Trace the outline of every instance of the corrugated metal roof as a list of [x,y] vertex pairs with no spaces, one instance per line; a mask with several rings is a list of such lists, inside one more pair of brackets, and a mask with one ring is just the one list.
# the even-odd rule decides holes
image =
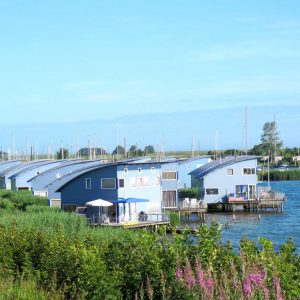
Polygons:
[[196,169],[189,173],[189,175],[191,175],[198,179],[202,178],[208,174],[219,169],[236,163],[259,158],[256,156],[230,156],[232,157],[227,157],[218,159],[212,162],[206,164]]
[[[27,166],[26,167],[21,169],[9,177],[9,179],[13,179],[20,175],[21,174],[25,173],[41,166],[43,166],[49,164],[49,165],[52,164],[60,162],[60,161],[44,160],[42,161],[36,162],[35,164],[31,164]],[[61,163],[65,162],[63,161],[61,161]]]

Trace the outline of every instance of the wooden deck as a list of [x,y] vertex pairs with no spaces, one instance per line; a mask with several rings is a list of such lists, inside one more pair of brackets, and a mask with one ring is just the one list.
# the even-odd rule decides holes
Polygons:
[[239,207],[243,207],[244,212],[245,211],[251,212],[256,212],[265,210],[270,209],[275,210],[279,212],[283,212],[284,203],[285,199],[274,199],[268,198],[270,199],[248,200],[242,200],[229,202],[225,204],[225,211],[233,211],[238,210]]
[[112,222],[110,223],[98,223],[88,224],[89,226],[94,227],[102,227],[121,228],[134,229],[143,228],[147,228],[156,231],[158,226],[165,225],[169,225],[169,221],[127,221],[129,222],[119,223]]
[[189,220],[191,214],[195,213],[196,215],[197,213],[201,222],[205,222],[206,216],[206,212],[207,210],[203,207],[181,207],[177,208],[172,208],[167,210],[170,211],[177,212],[179,216],[179,218],[182,216],[186,217]]

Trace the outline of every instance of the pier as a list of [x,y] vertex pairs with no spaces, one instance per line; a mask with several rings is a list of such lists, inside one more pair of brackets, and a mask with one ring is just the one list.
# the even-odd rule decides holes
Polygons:
[[204,223],[206,219],[206,212],[207,210],[203,207],[178,207],[180,208],[168,209],[168,212],[177,212],[180,219],[182,215],[184,217],[188,220],[190,219],[190,215],[193,214],[197,214],[199,218],[200,222],[200,223]]
[[242,210],[249,212],[255,212],[266,211],[269,209],[279,212],[283,212],[284,204],[284,200],[270,199],[264,199],[262,200],[246,200],[230,202],[224,204],[224,210],[229,212],[231,211],[233,212],[242,208]]

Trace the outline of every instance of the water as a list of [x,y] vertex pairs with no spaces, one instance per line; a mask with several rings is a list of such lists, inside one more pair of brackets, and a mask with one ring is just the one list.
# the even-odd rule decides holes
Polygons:
[[[229,240],[231,241],[235,249],[238,249],[239,242],[242,236],[247,236],[247,238],[257,242],[259,237],[264,237],[272,241],[276,250],[278,250],[280,245],[284,244],[290,236],[295,243],[297,248],[297,252],[300,252],[300,181],[278,181],[269,183],[273,189],[279,192],[285,193],[287,200],[284,204],[284,209],[283,213],[274,211],[275,212],[260,212],[260,220],[257,213],[235,213],[237,219],[233,220],[232,213],[210,213],[206,214],[206,223],[210,224],[213,218],[222,224],[222,241],[225,242]],[[190,221],[185,223],[192,227],[198,225],[198,215],[193,215],[190,219]],[[267,186],[268,185],[264,182],[259,185]],[[225,224],[229,225],[228,229],[225,228]]]

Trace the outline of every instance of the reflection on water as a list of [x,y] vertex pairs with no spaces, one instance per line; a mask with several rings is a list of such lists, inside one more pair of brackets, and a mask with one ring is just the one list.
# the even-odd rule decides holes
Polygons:
[[[230,239],[235,249],[237,249],[242,236],[246,236],[253,241],[258,241],[258,237],[262,236],[273,241],[276,250],[278,250],[280,245],[287,241],[288,237],[292,237],[296,245],[298,252],[300,249],[300,181],[283,181],[279,182],[271,182],[271,185],[274,190],[285,193],[287,197],[284,207],[284,211],[283,213],[271,211],[256,213],[235,212],[235,219],[232,213],[210,213],[206,214],[206,223],[210,224],[212,220],[217,220],[222,226],[222,239],[224,243]],[[199,224],[198,214],[194,214],[190,216],[189,221],[183,218],[181,224],[183,226],[188,225],[192,228],[196,228]],[[265,183],[261,183],[260,185],[265,185]]]

